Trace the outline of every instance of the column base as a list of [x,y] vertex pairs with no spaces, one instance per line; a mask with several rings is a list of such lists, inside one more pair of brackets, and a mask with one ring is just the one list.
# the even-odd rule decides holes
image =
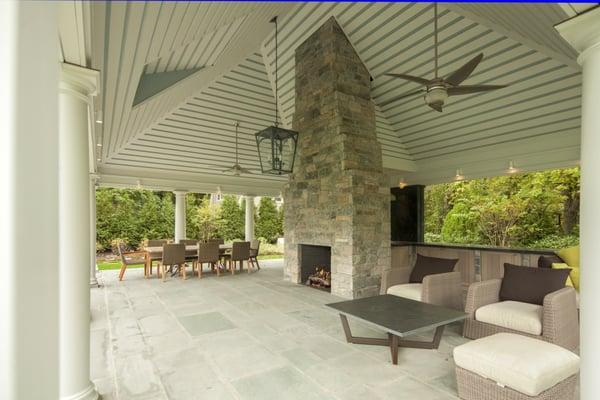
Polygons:
[[100,285],[96,277],[91,277],[89,282],[90,288],[95,287],[100,287]]
[[83,390],[75,394],[66,396],[61,396],[59,400],[97,400],[101,398],[96,390],[95,385],[91,382],[89,382],[89,386]]

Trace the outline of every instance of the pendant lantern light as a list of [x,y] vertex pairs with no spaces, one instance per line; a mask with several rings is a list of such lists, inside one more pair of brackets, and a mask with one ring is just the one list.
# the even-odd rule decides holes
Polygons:
[[294,161],[296,152],[298,137],[298,132],[280,127],[279,126],[278,103],[278,32],[277,15],[270,22],[275,24],[275,121],[273,125],[260,131],[255,134],[261,168],[263,174],[283,175],[293,172]]

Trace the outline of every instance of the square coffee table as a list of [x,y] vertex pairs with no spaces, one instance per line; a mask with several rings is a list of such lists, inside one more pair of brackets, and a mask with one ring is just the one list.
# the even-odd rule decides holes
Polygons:
[[[467,317],[466,313],[440,306],[434,305],[386,294],[372,297],[325,304],[339,312],[347,343],[389,346],[393,364],[398,365],[398,347],[428,349],[438,349],[445,326],[451,323],[463,320]],[[348,322],[347,316],[355,318],[388,333],[388,339],[380,338],[356,337],[352,335]],[[407,340],[402,338],[427,331],[435,329],[435,333],[432,341]]]

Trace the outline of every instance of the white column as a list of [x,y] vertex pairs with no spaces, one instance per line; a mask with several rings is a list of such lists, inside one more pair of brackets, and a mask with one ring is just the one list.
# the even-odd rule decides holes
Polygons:
[[98,179],[98,175],[92,174],[90,176],[89,191],[90,189],[90,287],[98,286],[97,275],[96,252],[96,188]]
[[245,240],[250,241],[254,239],[254,196],[245,196]]
[[89,289],[90,275],[90,198],[88,121],[90,96],[95,94],[99,72],[68,64],[62,64],[59,103],[59,190],[60,290],[60,399],[85,400],[97,399],[98,395],[93,384],[90,380],[90,293]]
[[[57,2],[43,3],[0,1],[0,183],[3,193],[0,197],[0,242],[2,246],[2,276],[0,280],[0,400],[30,399],[57,399],[59,390],[58,317],[58,96],[59,65],[57,60],[58,52]],[[33,248],[36,255],[32,258]]]
[[598,316],[600,309],[600,270],[597,266],[598,245],[600,241],[600,214],[597,209],[600,202],[600,159],[597,154],[600,147],[600,58],[600,8],[596,9],[580,15],[557,26],[559,32],[580,54],[578,61],[583,69],[582,84],[581,156],[581,193],[580,226],[581,308],[580,312],[581,328],[581,371],[580,394],[581,400],[596,400],[600,391],[600,383],[597,372],[597,365],[600,358],[600,320]]
[[187,191],[178,190],[174,191],[175,197],[175,242],[177,243],[181,240],[186,238],[186,195]]

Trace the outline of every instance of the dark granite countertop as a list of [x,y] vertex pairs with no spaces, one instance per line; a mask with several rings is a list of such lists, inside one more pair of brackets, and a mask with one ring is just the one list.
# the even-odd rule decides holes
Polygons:
[[392,247],[399,246],[397,247],[409,246],[430,247],[445,248],[469,250],[489,251],[513,253],[534,254],[539,254],[548,255],[555,254],[554,250],[548,249],[513,248],[498,247],[479,245],[457,244],[414,242],[391,241]]

